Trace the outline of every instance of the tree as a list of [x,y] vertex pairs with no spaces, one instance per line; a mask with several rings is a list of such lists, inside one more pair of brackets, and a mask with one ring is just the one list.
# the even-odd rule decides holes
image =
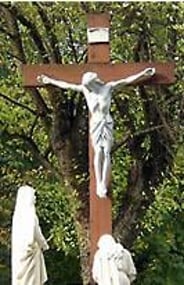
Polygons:
[[[47,91],[35,89],[26,90],[22,89],[21,72],[21,63],[80,63],[86,61],[86,37],[85,24],[86,12],[101,11],[108,11],[117,16],[112,17],[112,61],[173,60],[177,63],[177,82],[173,87],[135,88],[120,90],[113,103],[112,112],[115,119],[116,139],[113,150],[113,180],[112,184],[114,204],[114,234],[126,247],[131,248],[141,232],[143,218],[154,201],[157,187],[162,183],[165,176],[171,171],[181,129],[182,108],[183,104],[182,91],[183,84],[181,80],[182,68],[180,60],[183,56],[182,28],[184,7],[182,3],[126,3],[120,2],[110,3],[43,3],[39,2],[25,3],[15,3],[1,2],[0,7],[0,45],[1,49],[0,58],[0,106],[2,111],[0,115],[1,133],[2,166],[1,173],[3,180],[2,189],[5,184],[11,189],[23,182],[33,182],[40,190],[44,185],[39,181],[49,182],[51,186],[45,186],[45,192],[40,191],[46,208],[46,215],[42,207],[39,212],[49,217],[50,205],[58,206],[53,213],[62,208],[57,205],[60,197],[56,189],[60,183],[61,191],[65,198],[63,203],[72,208],[71,220],[74,228],[67,229],[64,233],[74,231],[73,239],[79,246],[83,280],[86,285],[89,276],[86,270],[88,262],[88,206],[87,118],[88,114],[84,99],[81,94],[71,93],[49,87]],[[53,229],[53,241],[57,247],[63,247],[63,240],[57,241],[57,237],[64,230],[52,227],[50,235]],[[54,214],[48,225],[50,227],[53,221],[64,221]],[[50,194],[49,204],[45,204]],[[72,207],[74,200],[76,207]]]
[[182,148],[179,148],[175,161],[175,165],[172,173],[169,178],[165,178],[162,185],[158,188],[155,201],[154,202],[149,209],[142,222],[143,225],[141,234],[137,240],[135,245],[137,260],[137,268],[140,273],[139,276],[138,284],[170,284],[174,285],[183,282],[184,257],[183,234],[183,218],[182,220],[184,206],[183,199],[183,185],[184,181],[183,172],[183,153]]

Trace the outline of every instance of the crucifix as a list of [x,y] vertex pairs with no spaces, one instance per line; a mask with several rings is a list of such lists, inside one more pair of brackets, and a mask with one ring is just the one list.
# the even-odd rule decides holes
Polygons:
[[24,86],[29,87],[36,87],[45,86],[45,84],[52,84],[65,89],[72,89],[83,93],[85,97],[90,112],[89,137],[89,170],[90,180],[89,184],[90,198],[90,255],[92,261],[99,237],[104,234],[112,234],[111,200],[108,189],[110,182],[110,152],[113,139],[112,135],[113,121],[109,113],[111,98],[111,91],[120,85],[140,84],[143,78],[145,84],[170,84],[174,82],[174,63],[149,62],[129,63],[123,63],[111,64],[110,59],[109,30],[110,24],[110,18],[109,14],[103,13],[101,14],[88,14],[88,27],[87,31],[88,41],[88,62],[85,64],[64,64],[23,65],[23,70]]

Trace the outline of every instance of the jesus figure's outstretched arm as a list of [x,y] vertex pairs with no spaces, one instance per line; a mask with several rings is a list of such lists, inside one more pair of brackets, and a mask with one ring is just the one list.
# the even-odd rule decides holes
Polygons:
[[156,72],[155,68],[147,68],[142,71],[133,75],[127,77],[116,81],[112,81],[107,83],[107,85],[109,85],[113,88],[119,87],[121,85],[127,85],[133,83],[138,83],[148,79],[152,77]]
[[82,86],[83,85],[70,83],[60,80],[57,80],[52,78],[45,75],[41,75],[37,77],[37,81],[43,84],[51,84],[58,87],[62,89],[70,89],[76,91],[81,92],[83,91]]

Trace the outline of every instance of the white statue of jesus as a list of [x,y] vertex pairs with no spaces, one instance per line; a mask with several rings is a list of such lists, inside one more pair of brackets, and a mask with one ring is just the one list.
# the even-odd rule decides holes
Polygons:
[[35,190],[31,187],[26,185],[19,188],[17,195],[15,208],[13,216],[12,233],[12,254],[11,258],[12,264],[12,285],[43,285],[47,280],[47,274],[43,255],[43,251],[48,249],[48,245],[46,240],[43,235],[40,228],[38,218],[36,214],[35,205]]
[[92,276],[95,282],[99,285],[129,285],[135,280],[136,276],[136,269],[131,255],[129,251],[123,247],[120,243],[116,243],[115,239],[109,234],[105,234],[100,237],[97,245],[98,249],[95,253],[93,262],[92,271]]
[[38,76],[37,80],[41,83],[46,84],[50,84],[54,85],[63,89],[69,89],[83,93],[85,97],[89,110],[91,114],[90,121],[90,134],[92,143],[94,150],[94,165],[96,181],[96,193],[100,198],[105,198],[107,194],[107,184],[108,176],[111,164],[110,153],[113,141],[113,120],[110,114],[111,96],[113,90],[121,85],[126,85],[140,81],[145,80],[151,77],[155,74],[155,68],[146,68],[146,69],[134,75],[116,81],[112,81],[105,83],[99,78],[97,73],[93,72],[88,72],[84,73],[82,79],[81,84],[74,84],[66,82],[61,80],[57,80],[49,77],[45,75]]

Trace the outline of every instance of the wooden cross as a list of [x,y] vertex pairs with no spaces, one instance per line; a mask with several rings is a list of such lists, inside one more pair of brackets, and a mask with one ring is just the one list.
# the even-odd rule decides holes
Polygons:
[[[104,82],[120,79],[139,72],[148,67],[156,67],[156,75],[143,84],[170,84],[174,82],[174,63],[151,63],[147,62],[133,63],[122,63],[114,64],[110,63],[110,50],[109,39],[110,18],[109,14],[103,13],[101,14],[88,14],[88,63],[79,65],[75,64],[68,64],[64,65],[54,64],[32,65],[23,65],[23,72],[24,86],[29,87],[36,87],[40,86],[36,77],[42,74],[46,74],[50,77],[73,83],[80,84],[83,73],[89,71],[96,72]],[[90,193],[90,250],[91,262],[96,249],[97,241],[102,234],[108,233],[112,233],[111,202],[110,197],[104,198],[98,198],[96,195],[96,186],[93,162],[93,149],[89,138],[89,165],[90,181],[89,185]]]

